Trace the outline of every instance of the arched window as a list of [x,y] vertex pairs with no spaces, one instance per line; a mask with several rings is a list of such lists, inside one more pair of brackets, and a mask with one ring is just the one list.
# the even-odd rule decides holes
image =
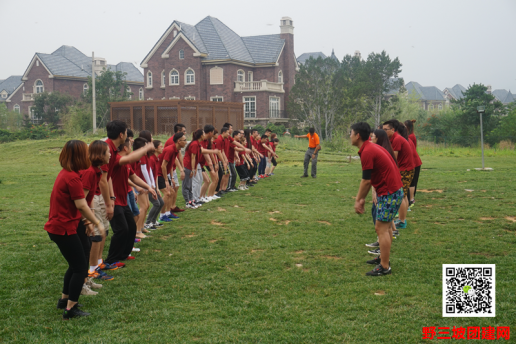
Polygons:
[[164,87],[165,87],[166,78],[164,69],[161,74],[161,86]]
[[144,91],[142,87],[140,87],[139,92],[139,100],[143,100],[144,98]]
[[181,49],[179,52],[179,59],[184,59],[184,50]]
[[86,96],[88,92],[88,89],[89,87],[87,83],[86,82],[83,86],[83,95]]
[[195,74],[193,70],[192,69],[188,69],[185,73],[185,84],[190,85],[195,84]]
[[438,110],[442,110],[443,107],[441,103],[439,103],[438,106]]
[[429,107],[430,110],[433,110],[434,108],[434,104],[430,104]]
[[37,80],[35,84],[35,89],[37,94],[39,93],[43,93],[44,91],[44,86],[42,81],[41,80]]
[[278,83],[283,83],[283,75],[282,71],[279,71],[278,76]]
[[170,85],[179,85],[179,74],[177,70],[174,69],[170,71]]
[[149,71],[147,74],[147,87],[152,87],[152,72]]
[[14,113],[15,112],[20,113],[20,106],[17,104],[15,104],[13,108]]
[[240,82],[245,82],[245,74],[243,70],[238,70],[237,73],[237,81]]

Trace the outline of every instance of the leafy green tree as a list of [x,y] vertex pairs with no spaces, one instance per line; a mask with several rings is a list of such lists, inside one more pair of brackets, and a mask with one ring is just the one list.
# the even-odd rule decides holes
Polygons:
[[52,127],[57,127],[61,115],[67,113],[68,107],[74,103],[74,99],[70,95],[62,93],[55,91],[50,93],[46,92],[40,93],[35,96],[34,101],[34,109],[35,116],[40,117],[42,122],[46,123]]
[[20,113],[14,111],[8,110],[5,103],[0,103],[0,128],[11,131],[16,131],[21,129],[23,125],[23,115]]
[[490,132],[487,137],[489,142],[498,142],[502,140],[511,140],[512,142],[516,142],[516,103],[511,103],[507,108],[507,116],[502,117],[500,120],[499,125]]
[[[100,75],[95,76],[97,127],[104,127],[109,120],[110,109],[109,102],[126,101],[132,94],[129,89],[126,80],[126,75],[127,73],[119,71],[114,71],[104,68]],[[88,77],[88,90],[83,99],[88,103],[92,104],[92,78]]]

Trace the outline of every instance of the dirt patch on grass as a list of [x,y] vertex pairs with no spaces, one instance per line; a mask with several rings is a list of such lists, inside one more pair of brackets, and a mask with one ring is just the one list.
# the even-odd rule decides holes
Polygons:
[[463,189],[467,192],[472,192],[475,190],[471,189]]
[[251,253],[262,252],[265,250],[263,249],[253,249],[252,248]]
[[153,249],[153,252],[161,252],[161,250],[159,249]]
[[227,211],[226,210],[226,209],[218,207],[218,209],[216,210],[223,212]]
[[303,265],[299,263],[295,264],[296,267],[301,268]]
[[379,296],[387,294],[384,292],[386,291],[381,290],[378,290],[373,294]]
[[274,218],[269,218],[270,221],[276,222],[278,220]]
[[419,234],[419,229],[416,229],[413,234]]
[[210,243],[214,243],[218,241],[220,239],[213,239],[209,240]]
[[273,214],[279,214],[282,212],[278,211],[273,211],[268,213],[272,215]]
[[496,218],[490,217],[480,217],[480,220],[486,221],[490,220],[494,220]]
[[516,222],[516,217],[514,217],[506,216],[505,219],[509,221]]
[[214,220],[213,219],[210,223],[213,225],[222,226],[225,224],[218,222]]
[[301,256],[299,256],[297,257],[292,258],[295,260],[302,260],[306,258],[307,257]]
[[235,208],[244,208],[238,205],[234,205]]
[[323,258],[335,260],[339,260],[344,258],[341,257],[328,255],[322,255],[324,256],[320,256]]
[[190,238],[198,236],[197,235],[193,233],[186,235],[182,237],[182,239],[185,238]]
[[439,193],[443,193],[444,190],[440,189],[419,189],[416,191],[426,193],[431,193],[435,192]]
[[306,251],[302,250],[299,250],[294,252],[296,254],[301,254]]
[[[471,252],[468,254],[479,256],[483,256],[489,258],[496,257],[501,255],[495,254],[484,252]],[[506,254],[505,252],[502,256],[507,255]]]
[[304,207],[308,206],[304,204],[299,204],[297,206]]
[[168,238],[172,237],[172,235],[168,235],[166,236],[162,236],[161,239],[166,241]]
[[331,225],[331,223],[327,221],[317,221],[317,222],[322,224]]
[[287,220],[278,224],[282,225],[288,225],[291,221],[290,220]]

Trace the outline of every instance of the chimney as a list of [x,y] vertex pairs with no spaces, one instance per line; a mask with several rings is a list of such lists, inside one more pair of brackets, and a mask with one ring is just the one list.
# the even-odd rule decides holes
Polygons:
[[286,110],[285,104],[287,104],[290,91],[294,84],[295,76],[298,66],[296,56],[294,50],[294,28],[292,18],[288,17],[282,17],[280,21],[280,38],[285,40],[285,44],[280,58],[281,62],[276,68],[276,74],[272,81],[277,82],[278,74],[281,69],[283,76],[284,100],[281,105],[281,110]]
[[354,56],[359,58],[360,60],[361,58],[361,54],[359,50],[356,50],[354,54]]
[[292,19],[289,17],[282,17],[280,22],[281,34],[294,34],[294,30],[293,23]]
[[487,85],[487,94],[491,94],[492,93],[492,89],[491,85]]

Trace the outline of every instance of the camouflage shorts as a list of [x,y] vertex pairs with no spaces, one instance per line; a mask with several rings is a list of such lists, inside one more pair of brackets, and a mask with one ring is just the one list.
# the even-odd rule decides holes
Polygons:
[[403,185],[403,189],[404,193],[408,198],[409,196],[409,189],[413,179],[414,175],[414,170],[409,170],[411,171],[400,171],[402,181]]

